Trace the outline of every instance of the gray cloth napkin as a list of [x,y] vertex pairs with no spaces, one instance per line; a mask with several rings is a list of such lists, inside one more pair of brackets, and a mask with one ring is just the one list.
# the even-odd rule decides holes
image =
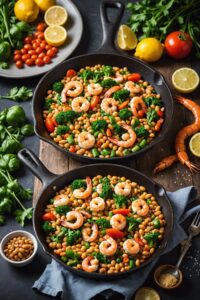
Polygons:
[[[115,292],[121,293],[125,298],[127,300],[131,299],[134,293],[145,281],[158,259],[158,258],[145,267],[137,271],[123,279],[119,279],[114,281],[97,281],[80,277],[69,272],[62,266],[53,260],[47,267],[39,279],[34,283],[33,288],[43,293],[53,296],[55,296],[61,293],[61,299],[78,300],[88,300],[96,295],[101,293],[108,299]],[[167,192],[167,193],[172,205],[174,214],[174,226],[172,235],[167,247],[163,254],[169,252],[174,248],[182,241],[188,237],[180,224],[188,217],[200,209],[200,204],[186,211],[188,204],[195,200],[197,193],[196,188],[191,186],[179,190],[175,192]]]

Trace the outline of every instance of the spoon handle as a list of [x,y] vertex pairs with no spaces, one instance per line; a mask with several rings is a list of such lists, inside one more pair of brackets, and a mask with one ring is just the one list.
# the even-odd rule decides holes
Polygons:
[[191,242],[192,236],[189,235],[188,239],[184,242],[184,244],[181,248],[181,252],[180,256],[176,265],[176,269],[178,269],[182,261],[191,245]]

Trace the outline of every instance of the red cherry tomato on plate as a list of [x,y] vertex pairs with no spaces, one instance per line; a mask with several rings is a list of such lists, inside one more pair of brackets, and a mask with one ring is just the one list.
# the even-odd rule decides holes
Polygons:
[[15,55],[21,54],[21,51],[19,50],[15,50],[14,52],[14,56]]
[[192,47],[192,40],[189,34],[179,31],[178,31],[170,33],[166,38],[165,43],[165,48],[167,53],[173,58],[177,59],[181,59],[187,57],[191,51]]
[[54,221],[56,218],[54,214],[50,212],[49,213],[45,213],[42,217],[43,220],[46,221]]
[[138,73],[131,73],[133,74],[129,74],[127,78],[129,82],[130,81],[137,82],[141,79],[141,75]]
[[27,50],[23,48],[20,50],[20,51],[22,55],[25,54],[27,54]]
[[107,234],[111,237],[115,239],[116,237],[116,239],[119,238],[123,238],[125,236],[124,232],[121,231],[113,228],[110,228],[106,229],[106,234]]
[[111,212],[113,212],[113,214],[117,214],[128,215],[130,213],[130,209],[115,209]]
[[43,60],[45,64],[47,64],[51,62],[51,58],[50,57],[46,55],[47,56],[44,56]]
[[46,24],[42,22],[38,24],[36,28],[38,32],[43,32],[45,30],[46,26]]
[[46,56],[49,56],[53,58],[54,57],[56,53],[54,49],[53,51],[53,47],[52,49],[49,49],[46,54],[48,55]]
[[22,56],[20,54],[16,54],[15,56],[14,54],[14,60],[15,62],[22,59]]
[[35,64],[38,66],[43,66],[44,64],[43,60],[41,58],[37,58],[35,61]]
[[49,45],[48,43],[45,48],[47,50],[48,52],[48,50],[53,48],[53,46]]
[[25,64],[29,66],[33,66],[34,64],[34,60],[30,58],[26,60],[25,63]]
[[29,50],[33,49],[32,48],[32,45],[30,44],[25,44],[24,47],[24,49]]
[[33,38],[30,36],[28,36],[24,38],[24,44],[30,44],[31,43]]
[[35,54],[34,53],[31,57],[31,59],[35,60],[34,61],[39,57]]
[[30,54],[26,54],[22,55],[22,61],[25,61],[30,58]]
[[43,52],[39,54],[38,57],[39,58],[43,59],[45,56],[45,52],[44,54]]
[[15,61],[17,62],[15,63],[17,68],[21,69],[22,67],[23,69],[23,62],[21,60],[17,60],[19,61]]

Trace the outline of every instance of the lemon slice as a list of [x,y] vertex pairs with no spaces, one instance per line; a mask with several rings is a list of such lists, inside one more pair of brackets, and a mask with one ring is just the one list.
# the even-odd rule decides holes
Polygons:
[[182,68],[181,68],[175,71],[172,76],[172,83],[175,88],[179,91],[183,93],[189,93],[195,90],[199,84],[199,76],[196,71],[190,68],[184,68],[186,67]]
[[60,46],[66,41],[67,37],[67,32],[64,27],[56,25],[55,26],[51,26],[47,27],[47,28],[44,33],[44,36],[47,43],[53,46],[57,46],[56,47]]
[[159,295],[154,289],[148,287],[145,287],[141,288],[137,291],[135,296],[135,300],[160,300],[160,296]]
[[117,42],[120,49],[125,50],[132,50],[136,47],[137,43],[137,39],[136,35],[132,31],[127,25],[121,25],[118,32],[117,37]]
[[195,156],[200,157],[200,132],[195,134],[194,134],[190,140],[189,145],[190,150]]
[[55,6],[52,6],[45,12],[44,19],[46,23],[48,26],[57,25],[64,25],[66,22],[68,18],[68,14],[65,8],[61,7],[63,6],[53,5]]

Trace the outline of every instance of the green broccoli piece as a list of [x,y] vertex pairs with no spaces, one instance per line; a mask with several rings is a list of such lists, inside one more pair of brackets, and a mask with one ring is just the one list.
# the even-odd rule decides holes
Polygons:
[[43,106],[43,109],[48,110],[51,108],[51,104],[55,101],[51,98],[46,98]]
[[118,124],[116,122],[113,116],[108,117],[110,118],[111,126],[112,124],[114,133],[119,135],[119,136],[123,134],[124,132],[125,134],[125,130],[122,128],[124,127],[122,127]]
[[95,71],[97,72],[94,72],[93,77],[94,82],[96,83],[102,80],[102,79],[104,75],[104,73],[99,71]]
[[109,259],[101,253],[99,252],[93,252],[92,255],[100,262],[106,264],[110,263],[110,259]]
[[59,125],[56,130],[56,135],[62,135],[68,132],[70,128],[68,127],[70,126],[64,125]]
[[72,230],[68,229],[67,236],[67,245],[72,245],[76,243],[77,241],[81,236],[81,230]]
[[67,123],[72,123],[75,118],[77,115],[77,113],[72,110],[68,110],[68,111],[58,113],[55,118],[57,123],[63,125]]
[[139,224],[143,221],[142,220],[141,218],[136,218],[138,219],[131,217],[127,217],[126,220],[127,218],[128,227],[128,231],[132,231],[138,229]]
[[115,72],[114,71],[112,66],[107,65],[102,68],[102,73],[103,71],[104,75],[109,77],[110,76],[114,75]]
[[111,227],[110,222],[110,221],[104,218],[99,218],[101,219],[98,219],[95,221],[98,226],[102,229],[110,228]]
[[57,214],[64,214],[64,215],[68,212],[70,211],[70,207],[67,205],[63,205],[56,207],[55,210]]
[[146,115],[147,115],[147,121],[149,125],[153,122],[152,121],[156,120],[158,116],[156,110],[152,109],[153,110],[148,111]]
[[83,188],[85,189],[86,188],[86,184],[85,180],[81,179],[76,179],[72,182],[71,186],[72,190]]
[[114,198],[116,206],[118,207],[116,208],[119,208],[127,204],[127,200],[126,196],[122,195],[120,195],[114,194],[113,198]]
[[158,106],[162,106],[162,102],[160,101],[161,100],[155,97],[146,97],[148,98],[144,98],[144,100],[145,104],[149,107],[152,105]]
[[51,226],[51,222],[47,221],[45,221],[42,226],[44,232],[47,233],[54,232],[55,230],[56,229]]
[[145,126],[140,126],[142,127],[138,127],[134,128],[135,134],[136,132],[137,137],[141,137],[148,138],[149,134],[149,132],[143,127]]
[[132,112],[127,108],[123,108],[125,109],[121,109],[119,112],[119,116],[122,120],[126,120],[130,117],[132,116]]
[[103,88],[109,88],[113,86],[117,86],[118,84],[115,80],[111,79],[105,79],[100,83]]
[[106,128],[108,124],[107,123],[105,120],[97,120],[92,123],[92,128],[94,132],[100,131],[103,130],[103,132]]
[[130,95],[130,91],[129,91],[125,89],[120,89],[122,90],[117,91],[114,93],[113,94],[113,98],[121,103],[125,101],[129,96]]
[[58,93],[62,93],[60,92],[62,91],[64,87],[64,83],[60,82],[55,82],[52,87],[52,89]]
[[111,198],[113,193],[112,188],[110,184],[110,180],[106,177],[102,178],[104,179],[100,179],[102,180],[100,181],[102,185],[102,191],[100,195],[100,197],[104,198],[102,199],[107,199]]
[[84,71],[78,74],[80,78],[81,77],[84,81],[85,82],[86,82],[90,79],[93,79],[94,73],[93,71],[89,70],[84,70]]
[[159,234],[158,232],[151,232],[145,235],[144,236],[144,237],[147,241],[150,247],[154,247],[153,246],[156,242],[158,238]]

